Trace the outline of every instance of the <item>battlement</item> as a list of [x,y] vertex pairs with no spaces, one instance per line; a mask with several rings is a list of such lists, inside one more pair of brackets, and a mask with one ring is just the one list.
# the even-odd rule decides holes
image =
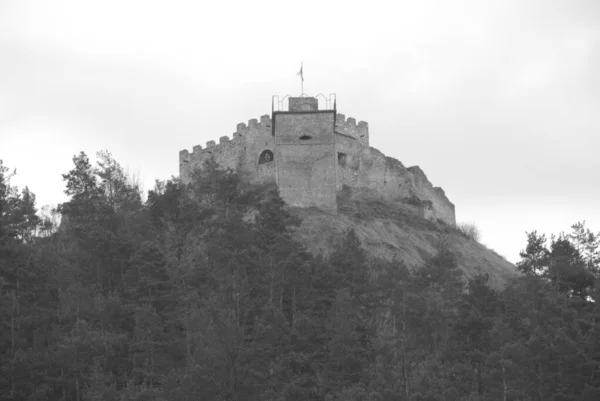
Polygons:
[[270,134],[272,125],[271,117],[268,115],[264,115],[260,117],[260,120],[256,119],[250,119],[247,124],[243,123],[238,123],[233,137],[238,136],[259,135]]
[[242,122],[237,125],[236,129],[231,138],[227,136],[220,136],[218,145],[214,140],[206,141],[206,148],[204,148],[200,145],[195,145],[191,153],[187,150],[180,150],[180,161],[190,157],[190,155],[205,153],[219,152],[222,146],[228,146],[241,140],[244,140],[250,136],[269,135],[271,134],[271,117],[268,115],[264,115],[257,119],[250,119],[247,124]]
[[336,124],[335,131],[341,134],[347,135],[356,138],[359,142],[365,146],[369,146],[369,136],[368,123],[364,121],[360,121],[357,125],[355,118],[351,117],[346,118],[344,114],[337,113],[336,118]]

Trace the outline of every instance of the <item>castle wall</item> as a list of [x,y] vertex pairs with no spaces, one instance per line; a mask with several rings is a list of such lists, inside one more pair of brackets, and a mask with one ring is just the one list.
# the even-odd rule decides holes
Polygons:
[[441,188],[434,188],[421,169],[417,166],[407,168],[399,161],[393,158],[385,156],[382,152],[374,148],[366,148],[353,144],[352,140],[342,135],[336,135],[336,150],[341,151],[347,151],[358,163],[358,169],[347,163],[345,167],[338,164],[338,173],[336,187],[339,191],[344,184],[353,188],[367,188],[389,199],[394,200],[415,196],[422,200],[431,201],[433,209],[426,209],[422,212],[423,217],[435,220],[439,218],[451,225],[455,224],[455,207],[447,198]]
[[429,181],[422,170],[417,166],[407,168],[412,173],[414,186],[418,196],[422,199],[427,199],[431,201],[433,205],[435,217],[443,220],[450,224],[454,225],[456,223],[455,218],[455,206],[447,198],[442,188],[433,186]]
[[331,145],[311,145],[309,146],[283,146],[278,149],[276,157],[278,161],[277,165],[278,185],[281,196],[288,205],[306,207],[314,206],[324,210],[337,211],[335,180],[336,173],[334,162],[334,153]]
[[[429,200],[434,208],[424,208],[421,213],[425,218],[445,220],[448,224],[455,224],[455,208],[440,187],[433,187],[422,170],[417,166],[405,168],[400,161],[386,156],[378,150],[368,146],[368,125],[364,121],[356,124],[354,118],[347,118],[342,114],[336,114],[334,130],[333,112],[316,112],[310,113],[275,113],[275,137],[273,131],[273,122],[268,114],[238,125],[233,137],[221,137],[218,144],[213,141],[207,142],[206,147],[194,146],[193,151],[184,150],[180,152],[180,176],[184,182],[188,181],[191,170],[201,167],[204,161],[212,157],[223,167],[246,173],[253,183],[278,180],[281,195],[288,204],[298,206],[315,206],[328,210],[336,211],[335,194],[345,185],[354,188],[367,188],[389,199],[397,199],[415,196],[422,200]],[[270,150],[276,159],[259,165],[259,157],[265,150]],[[309,136],[312,138],[300,140],[300,136]]]
[[280,194],[286,203],[295,206],[309,207],[313,206],[326,210],[337,212],[336,192],[336,157],[334,143],[334,112],[318,113],[274,113],[274,120],[275,138],[276,142],[277,180]]
[[359,166],[357,170],[347,167],[340,166],[340,171],[337,185],[339,189],[344,184],[356,188],[367,188],[382,195],[387,198],[392,199],[397,199],[411,196],[411,174],[399,161],[385,156],[384,154],[373,148],[369,148],[359,147],[356,156]]
[[275,114],[275,136],[277,145],[302,145],[321,144],[325,143],[329,144],[333,144],[334,138],[334,123],[333,112],[293,113],[287,113],[283,112]]
[[316,98],[308,97],[289,97],[289,112],[302,111],[318,111],[318,101]]
[[225,136],[221,137],[218,144],[209,140],[204,148],[200,145],[194,146],[193,151],[182,150],[179,157],[180,165],[180,176],[184,182],[189,181],[190,174],[194,169],[201,168],[204,162],[211,157],[223,168],[231,168],[237,171],[246,172],[253,182],[263,182],[275,179],[275,162],[258,164],[259,155],[265,150],[270,150],[275,154],[275,144],[272,132],[272,124],[270,116],[264,115],[259,119],[252,119],[245,123],[239,123],[236,130],[231,138]]
[[363,146],[369,146],[369,138],[368,123],[364,121],[360,121],[357,126],[356,119],[351,117],[346,118],[344,114],[338,113],[336,116],[336,123],[335,130],[337,133],[356,138]]

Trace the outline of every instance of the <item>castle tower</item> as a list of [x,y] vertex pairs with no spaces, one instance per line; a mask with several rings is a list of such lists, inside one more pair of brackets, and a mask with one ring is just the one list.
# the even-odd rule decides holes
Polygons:
[[311,97],[290,97],[288,111],[273,111],[272,120],[272,128],[275,141],[276,177],[281,197],[288,205],[306,207],[314,206],[337,214],[336,193],[337,169],[337,160],[335,146],[335,125],[336,109],[319,110],[317,98]]

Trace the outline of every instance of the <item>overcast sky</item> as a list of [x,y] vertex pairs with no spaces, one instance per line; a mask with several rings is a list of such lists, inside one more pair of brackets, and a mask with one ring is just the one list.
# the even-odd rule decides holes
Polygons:
[[17,168],[16,184],[36,192],[39,206],[64,202],[62,175],[72,168],[72,156],[82,150],[92,157],[100,150],[107,148],[122,165],[141,174],[147,191],[155,180],[178,174],[178,152],[234,132],[237,124],[271,112],[271,95],[299,95],[300,83],[296,73],[304,61],[304,91],[309,95],[337,93],[338,112],[369,123],[371,145],[408,166],[420,165],[434,186],[441,186],[456,207],[457,221],[474,222],[482,232],[482,241],[515,263],[526,242],[525,231],[552,233],[569,230],[571,224],[584,219],[594,232],[600,228],[600,0],[392,1],[233,1],[51,1],[0,0],[0,157],[7,166]]

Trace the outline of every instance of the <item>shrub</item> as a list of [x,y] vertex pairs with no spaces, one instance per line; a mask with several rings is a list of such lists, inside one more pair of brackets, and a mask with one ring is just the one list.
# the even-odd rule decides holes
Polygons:
[[460,223],[456,225],[457,230],[466,238],[472,240],[476,242],[479,242],[480,238],[480,231],[474,223]]

